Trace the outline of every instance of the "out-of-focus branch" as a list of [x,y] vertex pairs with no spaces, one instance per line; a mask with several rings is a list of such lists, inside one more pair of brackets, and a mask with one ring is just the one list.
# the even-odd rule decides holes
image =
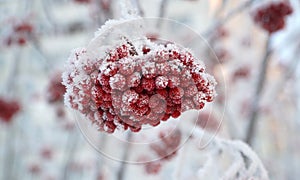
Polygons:
[[251,112],[249,122],[249,124],[246,131],[246,137],[245,141],[249,144],[251,145],[253,143],[253,139],[255,134],[257,121],[259,112],[259,104],[261,97],[262,91],[264,87],[266,79],[266,74],[270,58],[271,52],[270,48],[270,44],[271,38],[269,34],[266,44],[265,53],[263,59],[262,63],[261,61],[259,76],[258,75],[258,80],[251,108]]
[[65,180],[69,179],[69,174],[70,166],[74,157],[75,153],[77,149],[77,147],[80,141],[79,140],[78,132],[76,131],[71,131],[70,133],[69,131],[69,136],[67,141],[66,152],[65,150],[66,157],[64,163],[63,174],[63,178],[61,178]]
[[125,175],[124,175],[126,171],[126,165],[128,158],[128,157],[130,153],[131,147],[131,143],[130,143],[132,136],[131,132],[129,132],[127,138],[127,143],[125,147],[124,148],[124,153],[122,158],[120,167],[117,173],[117,179],[119,180],[123,180],[125,177]]
[[277,88],[275,88],[275,92],[274,94],[275,96],[278,95],[279,91],[280,93],[285,86],[283,85],[288,82],[288,79],[292,78],[294,73],[295,73],[297,69],[300,62],[299,63],[300,51],[300,44],[298,41],[297,50],[296,48],[294,59],[291,61],[286,70],[284,73],[282,78],[278,84]]
[[[99,157],[99,161],[97,161],[96,168],[99,172],[100,170],[101,175],[104,171],[104,168],[103,168],[105,164],[105,160],[102,155],[100,156]],[[99,147],[104,149],[106,145],[107,141],[107,136],[105,134],[101,134],[101,136],[100,141],[98,147],[99,145]]]
[[221,18],[214,23],[204,32],[201,34],[208,38],[213,34],[213,32],[221,26],[223,25],[232,18],[236,16],[238,14],[252,5],[256,0],[250,0],[242,4],[228,13],[225,17]]
[[134,0],[135,3],[138,10],[138,14],[141,16],[144,16],[144,12],[141,6],[140,1],[141,0]]
[[[3,179],[13,179],[15,178],[13,174],[16,157],[15,146],[16,135],[15,128],[16,130],[15,124],[13,121],[12,124],[11,124],[6,127],[7,129],[5,133],[6,135],[4,142],[5,141],[4,151],[3,172]],[[16,78],[18,77],[18,71],[20,62],[19,62],[21,58],[20,59],[21,53],[19,48],[18,50],[15,54],[14,61],[7,80],[5,92],[7,96],[12,96],[16,93],[15,82],[17,82]]]
[[[159,13],[158,17],[160,18],[164,18],[166,13],[166,9],[168,1],[169,0],[161,0],[160,6],[159,9]],[[161,22],[158,18],[157,27],[160,28],[161,26]]]

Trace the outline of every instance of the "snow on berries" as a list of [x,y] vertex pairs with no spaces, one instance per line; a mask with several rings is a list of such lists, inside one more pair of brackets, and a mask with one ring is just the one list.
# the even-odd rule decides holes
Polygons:
[[170,43],[166,44],[157,44],[144,37],[139,39],[138,42],[132,41],[127,37],[119,41],[116,45],[112,46],[94,48],[91,52],[84,48],[80,48],[73,51],[67,63],[65,72],[63,74],[63,83],[66,87],[65,104],[81,113],[93,123],[97,126],[99,131],[104,131],[108,133],[113,133],[116,129],[129,130],[136,132],[140,131],[144,125],[157,126],[162,121],[166,121],[170,118],[177,118],[186,111],[193,109],[202,109],[207,102],[211,102],[216,95],[215,90],[216,82],[212,76],[206,73],[204,64],[195,57],[189,50],[175,44]]
[[256,23],[260,25],[263,29],[269,32],[270,34],[280,30],[284,28],[285,24],[285,17],[289,15],[293,12],[293,10],[291,6],[288,2],[284,1],[280,2],[274,3],[272,3],[265,6],[261,7],[258,9],[256,11],[253,18]]

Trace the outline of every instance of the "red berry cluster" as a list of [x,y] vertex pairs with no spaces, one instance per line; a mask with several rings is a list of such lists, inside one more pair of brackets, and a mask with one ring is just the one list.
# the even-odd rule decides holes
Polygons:
[[61,83],[62,79],[61,80],[61,75],[59,72],[52,77],[48,86],[48,91],[47,98],[50,103],[61,102],[63,101],[63,97],[66,91],[66,87]]
[[153,152],[160,158],[163,160],[167,160],[171,159],[174,155],[176,155],[178,149],[180,145],[182,133],[181,132],[179,129],[175,129],[175,130],[168,134],[166,134],[166,131],[163,131],[159,133],[159,135],[160,141],[157,143],[151,144],[150,147]]
[[10,101],[2,98],[0,98],[0,120],[1,120],[7,123],[11,122],[12,119],[15,114],[20,110],[20,106],[18,102],[14,100]]
[[181,139],[181,131],[178,129],[173,130],[169,129],[163,129],[165,130],[159,132],[159,137],[160,141],[155,142],[154,144],[150,144],[150,150],[155,154],[154,161],[151,161],[151,158],[147,155],[149,155],[149,153],[145,156],[140,157],[139,160],[145,162],[144,164],[143,164],[145,172],[149,174],[158,174],[160,171],[165,162],[169,160],[175,156],[180,145]]
[[6,38],[6,42],[5,42],[7,46],[12,46],[10,45],[16,44],[22,46],[24,46],[28,40],[29,36],[32,34],[34,29],[32,24],[26,21],[25,21],[18,23],[13,26],[13,29],[9,36]]
[[206,112],[200,112],[198,116],[197,122],[196,124],[201,128],[209,131],[213,131],[218,129],[220,124],[219,122],[213,114]]
[[67,91],[66,100],[70,107],[79,111],[84,114],[94,123],[98,126],[99,130],[111,133],[118,127],[125,130],[129,129],[134,132],[138,132],[145,124],[156,126],[162,121],[166,121],[171,117],[175,118],[179,117],[181,113],[191,109],[203,109],[205,102],[211,102],[215,95],[214,87],[215,83],[214,79],[209,75],[204,72],[204,65],[196,63],[192,54],[188,51],[172,44],[164,45],[149,44],[149,46],[144,46],[139,49],[128,42],[109,51],[107,56],[102,60],[92,60],[86,57],[86,50],[77,51],[71,61],[70,66],[71,70],[64,75],[64,83],[67,87]]
[[147,174],[158,174],[160,171],[162,167],[162,165],[160,161],[151,161],[153,162],[148,162],[144,164],[144,168]]
[[254,17],[254,21],[258,24],[264,29],[270,33],[271,33],[275,32],[284,28],[285,24],[285,16],[290,15],[293,11],[293,10],[289,3],[285,2],[281,2],[277,3],[273,3],[266,6],[260,8],[255,12]]
[[232,80],[235,81],[238,79],[247,78],[248,78],[251,72],[250,67],[246,66],[242,66],[244,67],[241,67],[234,71],[232,76]]

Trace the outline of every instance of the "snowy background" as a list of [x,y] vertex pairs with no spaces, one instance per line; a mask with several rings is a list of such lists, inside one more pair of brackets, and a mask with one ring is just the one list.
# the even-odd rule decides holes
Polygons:
[[[107,136],[101,133],[92,132],[89,122],[78,120],[85,137],[75,121],[80,119],[78,114],[65,107],[60,92],[64,91],[60,84],[60,75],[72,49],[86,46],[94,36],[94,32],[108,19],[117,19],[121,17],[120,0],[0,0],[0,100],[16,101],[20,110],[11,118],[0,120],[0,179],[146,179],[217,179],[221,177],[230,179],[230,167],[239,158],[234,154],[227,154],[213,145],[200,147],[197,137],[206,134],[207,142],[213,142],[210,138],[216,136],[223,139],[247,140],[262,162],[269,174],[270,179],[284,179],[293,180],[300,176],[300,138],[300,72],[298,67],[300,47],[300,2],[296,0],[289,0],[294,12],[286,20],[284,29],[270,36],[253,21],[253,14],[258,7],[278,1],[266,0],[260,1],[228,0],[132,0],[132,4],[138,9],[141,16],[148,17],[162,17],[172,19],[188,26],[206,40],[210,47],[199,47],[199,52],[194,52],[207,64],[207,72],[214,75],[218,83],[217,91],[218,95],[214,103],[207,105],[201,113],[195,112],[186,113],[176,120],[172,119],[158,127],[139,134],[130,135],[132,141],[145,144],[140,147],[136,145],[128,147],[118,141],[122,135]],[[181,133],[181,146],[170,159],[138,164],[123,163],[125,154],[128,161],[141,162],[155,159],[156,154],[147,143],[159,138],[159,133],[171,131],[178,128]],[[267,50],[271,50],[262,90],[259,96],[254,95],[261,75],[260,70]],[[156,31],[149,30],[148,37],[157,37],[161,31],[173,37],[183,41],[188,37],[178,30],[169,27],[168,32],[163,28]],[[250,119],[253,115],[253,101],[257,102],[257,114],[255,130],[250,139],[246,139]],[[2,115],[9,111],[0,105]],[[190,137],[189,131],[194,128],[194,134]],[[197,119],[201,122],[194,126]]]

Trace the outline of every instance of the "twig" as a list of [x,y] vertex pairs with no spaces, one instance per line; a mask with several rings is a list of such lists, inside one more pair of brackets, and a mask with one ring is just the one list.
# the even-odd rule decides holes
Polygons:
[[47,19],[49,24],[51,25],[54,30],[54,32],[57,32],[58,28],[57,30],[57,26],[53,18],[52,19],[53,15],[51,13],[51,7],[52,9],[51,5],[50,5],[48,0],[44,0],[43,2],[42,0],[42,7],[45,14],[46,19]]
[[19,48],[16,53],[15,54],[15,55],[11,71],[10,71],[6,84],[5,93],[10,94],[8,95],[13,95],[15,92],[15,86],[16,78],[18,75],[18,71],[21,57],[20,55],[21,53]]
[[298,43],[298,46],[295,53],[296,53],[294,59],[292,60],[287,68],[288,68],[284,73],[282,78],[279,82],[276,88],[275,89],[274,96],[275,96],[285,87],[284,84],[288,82],[288,79],[292,78],[293,75],[296,71],[300,62],[299,63],[300,47],[300,43]]
[[[4,179],[12,179],[13,177],[13,172],[14,168],[15,158],[16,155],[14,146],[16,133],[15,130],[14,121],[12,121],[7,127],[5,142],[6,143],[4,153],[4,160],[3,169],[4,167],[3,175]],[[10,72],[9,76],[7,80],[5,93],[8,95],[13,96],[15,93],[15,84],[18,73],[20,57],[21,53],[19,48],[15,55],[13,63],[13,66]]]
[[67,143],[66,150],[67,157],[66,157],[64,166],[63,171],[63,179],[65,180],[69,179],[69,167],[72,161],[77,148],[77,146],[79,143],[78,133],[74,131],[71,131],[69,135],[68,140],[69,143]]
[[14,146],[15,138],[15,133],[14,126],[10,126],[10,125],[6,127],[7,129],[5,140],[5,148],[3,166],[3,179],[8,179],[6,180],[13,179],[13,175],[15,159],[15,150]]
[[202,33],[204,37],[210,37],[213,32],[221,26],[223,25],[229,20],[242,11],[246,9],[253,4],[255,0],[249,0],[230,12],[224,17],[218,20],[213,24],[204,32]]
[[178,163],[177,161],[174,173],[174,177],[172,178],[177,179],[181,179],[182,173],[182,167],[184,166],[184,162],[186,159],[187,150],[188,150],[190,142],[189,143],[189,138],[186,143],[185,141],[185,146],[184,146],[178,150],[177,149],[178,153]]
[[141,0],[134,0],[135,3],[138,10],[138,14],[141,16],[144,16],[144,12],[141,6],[140,1]]
[[257,84],[253,100],[251,108],[251,112],[249,121],[249,125],[246,131],[246,138],[245,140],[250,146],[252,143],[254,134],[255,136],[256,126],[259,110],[259,102],[261,98],[261,93],[264,87],[265,82],[266,78],[266,74],[271,53],[270,47],[270,43],[271,39],[269,34],[266,44],[266,49],[261,66],[260,67],[260,72],[258,78],[258,84]]
[[[101,156],[100,155],[99,160],[96,165],[97,172],[98,171],[100,171],[100,173],[103,173],[103,166],[105,162],[103,156]],[[98,146],[104,149],[106,145],[107,141],[107,136],[102,134],[101,137],[100,142]]]
[[[166,9],[168,1],[169,0],[161,0],[161,3],[159,9],[159,13],[158,17],[160,18],[164,18],[166,13]],[[160,28],[161,26],[161,21],[162,20],[158,19],[157,24],[157,28]]]
[[126,171],[124,170],[126,170],[126,166],[129,154],[131,149],[131,145],[130,141],[131,141],[132,134],[130,131],[127,137],[127,142],[128,142],[124,148],[124,153],[122,158],[120,167],[118,171],[117,178],[119,180],[123,180],[125,176],[124,175]]

